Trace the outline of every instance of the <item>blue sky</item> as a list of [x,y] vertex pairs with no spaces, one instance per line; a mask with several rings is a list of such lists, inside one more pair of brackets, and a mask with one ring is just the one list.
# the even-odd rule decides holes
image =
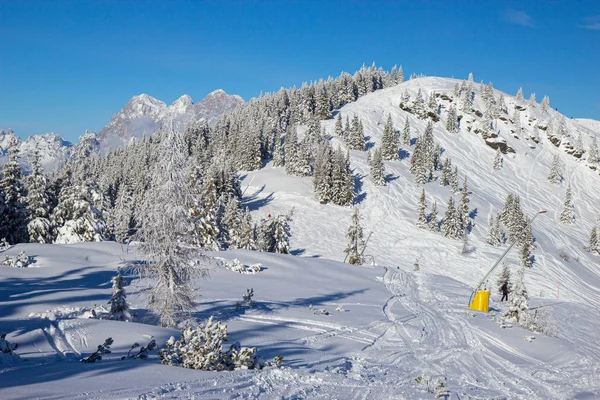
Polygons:
[[0,128],[12,128],[23,138],[35,133],[56,132],[73,141],[86,129],[99,131],[132,96],[145,92],[169,104],[185,93],[197,101],[217,88],[249,98],[268,91],[357,70],[363,63],[369,65],[374,61],[388,71],[395,64],[402,65],[407,76],[412,73],[464,78],[472,71],[476,81],[492,82],[496,88],[514,94],[521,85],[526,96],[535,91],[538,99],[549,94],[552,106],[570,117],[600,118],[600,2],[594,1],[496,1],[395,1],[234,1],[141,1],[0,1]]

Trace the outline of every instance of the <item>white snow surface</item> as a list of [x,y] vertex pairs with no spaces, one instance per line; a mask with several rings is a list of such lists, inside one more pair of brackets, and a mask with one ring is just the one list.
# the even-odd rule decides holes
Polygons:
[[[318,204],[313,195],[311,178],[288,177],[282,168],[270,167],[243,175],[244,204],[257,219],[294,209],[291,244],[293,256],[235,250],[212,254],[228,260],[238,259],[246,265],[263,264],[257,274],[239,274],[214,261],[209,279],[198,283],[198,306],[192,317],[202,323],[212,315],[227,324],[232,342],[255,348],[266,361],[277,355],[284,356],[283,367],[256,371],[202,372],[161,365],[154,350],[148,360],[119,360],[136,340],[144,346],[153,336],[161,347],[177,330],[161,328],[145,309],[144,294],[151,282],[140,281],[133,273],[124,273],[134,323],[89,319],[89,311],[107,303],[111,294],[111,280],[122,260],[136,260],[133,250],[112,242],[63,245],[16,245],[4,252],[12,257],[22,250],[36,259],[33,268],[0,267],[0,325],[11,343],[19,343],[20,363],[0,366],[1,399],[40,398],[118,398],[303,399],[432,399],[440,392],[432,388],[441,382],[450,399],[600,399],[600,343],[596,340],[600,326],[600,256],[583,251],[600,211],[600,176],[583,159],[576,159],[550,143],[542,130],[538,145],[528,139],[534,121],[547,119],[538,106],[521,113],[522,134],[517,139],[510,134],[511,123],[499,121],[500,135],[516,153],[504,156],[504,167],[495,173],[492,168],[495,153],[479,136],[464,129],[477,118],[465,115],[460,133],[450,136],[445,130],[445,107],[433,133],[462,176],[467,175],[474,221],[469,254],[462,254],[463,243],[416,227],[418,198],[424,186],[429,208],[436,199],[440,219],[452,190],[435,182],[417,186],[408,171],[409,158],[385,163],[389,185],[377,188],[370,181],[365,152],[351,151],[351,164],[357,179],[357,202],[365,232],[373,232],[365,250],[370,265],[356,267],[342,263],[352,208]],[[470,312],[467,307],[473,288],[507,247],[492,247],[485,242],[489,214],[499,212],[508,192],[517,193],[528,216],[547,209],[532,225],[536,239],[535,264],[524,272],[530,307],[547,313],[556,328],[553,336],[530,332],[518,326],[503,329],[496,320],[505,308],[495,290],[495,275],[489,280],[492,293],[489,313]],[[367,95],[341,109],[342,116],[357,114],[363,122],[371,146],[378,146],[388,112],[396,129],[401,131],[407,114],[412,122],[412,137],[427,124],[397,107],[403,90],[452,92],[455,79],[420,78]],[[577,221],[571,226],[557,222],[567,184],[571,185]],[[78,363],[108,337],[114,338],[113,352],[94,364]],[[557,187],[546,180],[554,154],[560,154],[565,166],[565,182]],[[600,136],[595,124],[567,119],[568,132]],[[237,306],[248,288],[254,288],[254,307]],[[506,259],[515,274],[519,259],[515,250]],[[334,135],[334,120],[322,122],[329,134]],[[506,94],[509,110],[517,100]],[[417,260],[421,271],[413,270]],[[476,97],[475,108],[482,108]]]

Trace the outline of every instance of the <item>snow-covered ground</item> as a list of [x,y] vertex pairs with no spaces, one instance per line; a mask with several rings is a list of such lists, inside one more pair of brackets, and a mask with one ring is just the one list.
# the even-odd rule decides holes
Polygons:
[[[539,144],[527,139],[533,132],[534,121],[547,118],[537,109],[522,112],[523,134],[517,139],[510,134],[511,122],[497,121],[501,136],[517,153],[505,156],[503,170],[491,170],[495,153],[480,136],[462,129],[456,136],[445,133],[445,111],[433,133],[462,176],[467,176],[475,227],[469,236],[471,251],[462,255],[462,243],[416,227],[418,198],[424,186],[429,207],[435,199],[441,219],[451,192],[436,181],[420,186],[408,172],[409,158],[386,163],[388,186],[372,186],[365,152],[351,151],[351,164],[357,179],[357,203],[366,232],[373,232],[366,250],[371,266],[356,267],[341,263],[352,212],[350,208],[319,204],[313,197],[311,178],[288,177],[282,168],[267,168],[243,174],[244,205],[258,218],[294,209],[291,240],[293,256],[231,250],[213,255],[229,259],[239,258],[245,264],[263,263],[264,269],[257,274],[240,274],[214,264],[208,280],[198,282],[198,307],[192,316],[202,323],[211,316],[228,324],[231,342],[240,341],[243,346],[255,346],[263,358],[284,357],[283,367],[258,371],[202,372],[161,365],[154,350],[148,360],[120,360],[135,341],[144,346],[153,336],[160,346],[178,330],[160,328],[144,308],[144,293],[150,283],[126,274],[128,298],[134,309],[135,323],[88,319],[92,308],[99,310],[110,298],[112,278],[123,261],[136,259],[132,250],[111,242],[68,245],[17,245],[4,253],[13,256],[23,249],[37,261],[27,269],[0,267],[0,331],[8,333],[7,340],[18,343],[22,363],[0,365],[0,398],[248,398],[421,399],[434,398],[440,382],[448,392],[448,398],[599,399],[600,345],[596,339],[600,326],[600,256],[583,251],[600,211],[600,176],[586,164],[552,145],[541,130]],[[504,307],[494,292],[488,314],[469,312],[467,306],[473,287],[507,247],[492,247],[485,242],[489,214],[498,212],[509,192],[520,195],[523,208],[529,216],[545,208],[549,213],[536,219],[533,226],[536,243],[534,267],[526,271],[525,282],[531,297],[530,306],[548,314],[555,327],[553,336],[535,334],[519,327],[503,328],[495,321]],[[379,145],[384,124],[389,112],[397,130],[401,130],[408,114],[397,106],[404,90],[451,92],[456,80],[436,78],[419,78],[363,97],[341,109],[342,116],[357,114],[363,121],[370,146]],[[572,187],[576,216],[573,226],[558,222],[567,183]],[[91,352],[109,336],[114,339],[113,352],[94,364],[82,364],[78,360]],[[565,181],[559,186],[550,184],[546,178],[554,155],[559,153],[565,166]],[[596,123],[566,120],[570,132],[600,136]],[[247,289],[254,288],[254,307],[237,306]],[[410,115],[413,136],[427,124]],[[516,252],[506,258],[516,271],[518,260]],[[333,136],[334,120],[322,123]],[[515,99],[506,95],[510,110]]]

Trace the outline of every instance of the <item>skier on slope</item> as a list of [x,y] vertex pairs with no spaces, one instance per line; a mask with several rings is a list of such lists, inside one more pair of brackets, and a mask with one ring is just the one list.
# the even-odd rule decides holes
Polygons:
[[501,290],[503,295],[501,299],[501,302],[505,300],[509,301],[508,300],[508,281],[505,281],[503,285],[501,286]]

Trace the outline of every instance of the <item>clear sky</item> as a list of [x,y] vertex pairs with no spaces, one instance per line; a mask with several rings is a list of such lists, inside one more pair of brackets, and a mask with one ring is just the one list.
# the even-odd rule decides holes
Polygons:
[[218,87],[248,99],[260,93],[337,75],[342,71],[352,72],[375,61],[388,71],[395,64],[402,65],[406,76],[412,73],[462,78],[473,72],[475,81],[493,82],[496,88],[514,95],[521,85],[526,96],[535,91],[539,102],[543,95],[550,95],[551,105],[570,117],[600,118],[600,1],[393,1],[173,1],[18,1],[0,0],[0,128],[12,128],[23,138],[35,133],[56,132],[73,142],[86,129],[98,131],[136,94],[147,93],[169,104],[183,94],[189,94],[196,102]]

